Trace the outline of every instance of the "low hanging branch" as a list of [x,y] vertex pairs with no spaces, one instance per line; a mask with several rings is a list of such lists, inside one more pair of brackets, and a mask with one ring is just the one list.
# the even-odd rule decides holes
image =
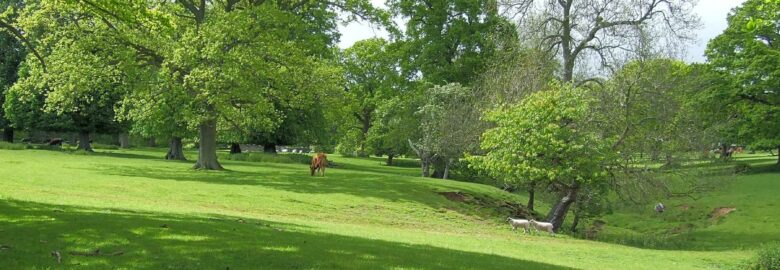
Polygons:
[[29,40],[25,38],[22,32],[14,27],[8,23],[0,19],[0,26],[8,31],[15,37],[23,43],[24,43],[27,48],[31,51],[40,62],[42,66],[43,71],[46,72],[46,65],[44,59],[29,41]]

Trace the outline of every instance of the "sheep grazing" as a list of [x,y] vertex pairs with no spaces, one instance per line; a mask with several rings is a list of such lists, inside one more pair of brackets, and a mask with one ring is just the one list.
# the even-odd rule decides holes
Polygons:
[[530,233],[530,224],[528,220],[522,219],[514,219],[510,217],[507,218],[507,219],[512,227],[513,231],[517,229],[517,227],[522,227],[523,229],[524,234]]
[[665,211],[665,207],[662,203],[658,203],[655,207],[655,211],[659,213],[663,213]]
[[552,235],[554,235],[554,228],[552,223],[544,222],[539,222],[533,219],[532,218],[529,222],[531,226],[535,229],[537,233],[540,233],[539,228],[550,233]]

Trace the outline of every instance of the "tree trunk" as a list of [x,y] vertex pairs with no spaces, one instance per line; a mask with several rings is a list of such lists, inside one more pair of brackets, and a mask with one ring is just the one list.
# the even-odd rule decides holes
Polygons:
[[579,191],[579,187],[576,183],[575,186],[568,188],[565,195],[562,197],[550,211],[547,217],[548,222],[552,223],[555,231],[557,232],[563,224],[565,218],[572,204],[576,201],[576,197]]
[[436,157],[438,158],[431,158],[431,164],[433,168],[433,172],[430,176],[431,178],[435,178],[444,179],[444,172],[447,166],[445,159],[440,157]]
[[777,165],[780,166],[780,146],[778,146],[778,158]]
[[[156,147],[156,141],[155,137],[151,136],[153,137],[149,137],[147,141],[147,146],[150,147]],[[181,138],[179,138],[179,142],[181,142]]]
[[242,153],[242,151],[240,147],[240,144],[236,143],[231,143],[230,148],[230,154],[238,154]]
[[120,133],[118,136],[119,143],[120,147],[121,148],[125,149],[130,147],[130,143],[129,134],[127,133]]
[[169,144],[169,149],[166,155],[166,159],[169,160],[186,160],[186,157],[184,155],[183,151],[182,138],[178,137],[172,137]]
[[429,177],[430,173],[430,160],[426,158],[422,158],[421,161],[422,173],[422,177]]
[[13,143],[14,139],[14,131],[12,127],[5,127],[3,131],[3,141]]
[[90,141],[90,133],[88,132],[79,132],[79,141],[77,149],[83,150],[89,152],[93,152]]
[[449,175],[450,168],[452,163],[453,163],[453,159],[452,158],[448,158],[445,167],[444,172],[442,178],[443,179],[448,179]]
[[373,110],[364,109],[362,115],[359,119],[362,125],[361,130],[360,139],[360,143],[358,151],[358,156],[363,157],[368,157],[368,154],[366,152],[367,135],[371,127],[372,118],[372,114]]
[[580,212],[580,210],[575,210],[574,213],[574,219],[572,224],[570,230],[572,233],[576,233],[577,231],[577,227],[581,217]]
[[534,211],[535,190],[535,183],[533,186],[532,184],[528,190],[529,197],[527,205],[528,210],[530,211]]
[[216,144],[217,129],[215,120],[209,120],[200,124],[199,129],[199,137],[200,147],[198,153],[198,159],[193,168],[195,169],[214,170],[222,170],[223,168],[218,161],[217,156],[217,142]]
[[719,150],[720,150],[720,158],[724,160],[728,159],[730,156],[728,152],[728,147],[726,145],[728,144],[723,144]]
[[387,157],[386,165],[388,166],[392,166],[393,165],[393,161],[394,155],[392,154],[388,154]]
[[266,154],[267,153],[277,154],[276,148],[276,144],[274,143],[268,143],[263,145],[263,150]]

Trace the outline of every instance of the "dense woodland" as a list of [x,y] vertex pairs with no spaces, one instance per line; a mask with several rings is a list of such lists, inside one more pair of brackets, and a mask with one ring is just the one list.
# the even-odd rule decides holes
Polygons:
[[[62,0],[7,0],[0,2],[0,125],[4,140],[21,142],[37,132],[78,135],[68,141],[84,151],[92,151],[90,141],[99,134],[117,136],[125,148],[129,137],[168,145],[166,160],[194,160],[194,169],[222,170],[218,150],[241,155],[241,145],[258,145],[268,152],[275,152],[278,146],[295,146],[350,156],[383,156],[390,167],[401,157],[419,159],[420,176],[482,182],[530,195],[526,206],[533,211],[536,194],[550,200],[553,206],[542,216],[560,232],[567,216],[575,221],[570,229],[576,232],[578,221],[601,212],[606,200],[642,204],[660,197],[689,196],[706,188],[694,177],[674,190],[658,175],[691,162],[727,162],[737,148],[755,152],[780,152],[780,4],[774,1],[748,0],[729,14],[727,30],[708,43],[705,63],[684,63],[680,49],[694,40],[700,20],[692,12],[695,0],[635,0],[613,1],[581,0],[538,1],[524,0],[387,0],[388,10],[375,8],[368,0],[317,1],[313,0]],[[361,40],[348,49],[338,49],[338,24],[358,20],[386,29],[391,37]],[[197,147],[197,156],[185,156],[186,147]]]

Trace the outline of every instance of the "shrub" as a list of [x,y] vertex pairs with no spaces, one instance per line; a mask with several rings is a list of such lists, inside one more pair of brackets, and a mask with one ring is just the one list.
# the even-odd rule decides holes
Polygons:
[[311,159],[310,155],[302,154],[273,154],[258,152],[250,152],[252,153],[229,154],[223,157],[228,160],[242,161],[255,162],[276,163],[297,164],[309,164]]
[[753,269],[758,270],[780,270],[780,244],[771,244],[773,245],[768,245],[759,250],[757,255]]
[[27,148],[24,144],[18,144],[6,142],[0,142],[0,149],[11,150],[23,150]]
[[390,165],[394,167],[413,168],[417,168],[421,166],[420,162],[419,160],[405,159],[394,159],[392,165]]
[[739,163],[737,163],[733,168],[733,173],[739,174],[743,173],[747,173],[751,171],[752,169],[751,165],[749,163],[741,162]]
[[107,144],[96,143],[92,143],[92,147],[95,149],[101,149],[114,150],[118,150],[119,148],[119,146]]

